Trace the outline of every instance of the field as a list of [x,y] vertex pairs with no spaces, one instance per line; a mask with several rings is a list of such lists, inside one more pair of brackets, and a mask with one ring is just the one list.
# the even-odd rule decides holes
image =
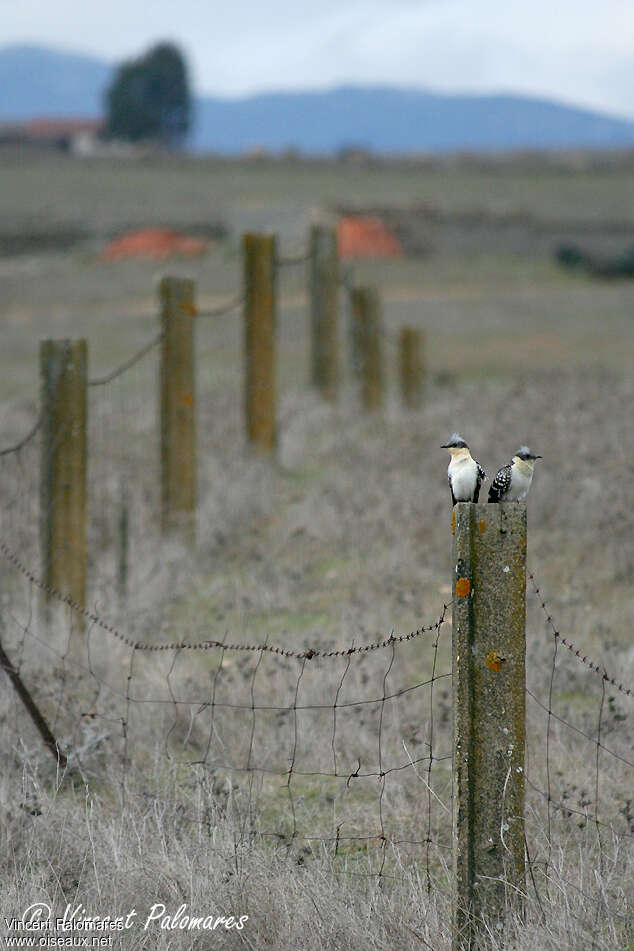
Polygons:
[[[336,406],[327,406],[310,390],[305,266],[284,266],[279,275],[279,447],[274,461],[255,457],[245,444],[242,417],[241,312],[200,320],[197,329],[200,499],[196,556],[158,538],[157,352],[114,382],[89,393],[89,605],[128,636],[153,642],[206,640],[337,650],[432,626],[451,597],[450,510],[443,442],[457,428],[490,475],[524,442],[541,454],[529,502],[529,563],[560,633],[627,687],[632,687],[632,484],[630,464],[634,285],[570,274],[555,266],[547,226],[589,235],[594,248],[634,245],[634,200],[628,163],[450,162],[417,165],[159,160],[135,164],[4,157],[0,159],[0,327],[0,449],[24,436],[38,414],[38,339],[86,336],[91,376],[108,372],[157,332],[156,284],[163,272],[195,277],[201,310],[223,303],[241,287],[240,233],[248,229],[278,232],[282,255],[302,252],[309,224],[327,207],[431,204],[449,220],[441,242],[422,256],[353,263],[352,280],[377,283],[383,299],[387,385],[383,411],[364,417],[349,376]],[[215,650],[153,655],[142,663],[93,624],[82,641],[67,611],[51,629],[39,625],[37,592],[2,561],[2,641],[63,742],[80,752],[67,777],[60,777],[7,682],[0,708],[0,739],[5,767],[0,785],[3,914],[17,916],[35,900],[114,916],[162,902],[173,912],[183,902],[198,913],[249,914],[245,930],[201,935],[137,927],[114,939],[122,947],[329,949],[450,948],[449,825],[450,686],[450,625],[350,664],[295,661]],[[538,700],[528,707],[530,779],[527,822],[533,879],[527,882],[527,922],[509,918],[507,948],[632,949],[632,784],[631,761],[632,702],[559,645],[531,589],[527,594],[528,687]],[[36,440],[20,453],[0,458],[2,541],[38,574]],[[108,236],[147,224],[223,233],[200,260],[103,262],[98,253]],[[399,402],[395,340],[402,323],[424,328],[428,373],[421,411],[406,411]],[[459,223],[467,212],[517,219],[522,252],[494,231],[477,248]],[[124,496],[131,512],[128,599],[117,590],[117,525]],[[333,726],[332,701],[391,694],[412,691],[363,715],[356,706]],[[303,704],[326,709],[279,717],[264,706],[292,708],[301,692]],[[395,834],[398,843],[354,840],[376,829]],[[210,688],[228,705],[207,722]],[[381,778],[381,761],[408,767]],[[349,840],[331,841],[340,822]],[[285,784],[289,758],[299,774]],[[254,761],[282,775],[249,770]],[[248,766],[241,777],[221,763]],[[367,779],[341,783],[357,769]]]

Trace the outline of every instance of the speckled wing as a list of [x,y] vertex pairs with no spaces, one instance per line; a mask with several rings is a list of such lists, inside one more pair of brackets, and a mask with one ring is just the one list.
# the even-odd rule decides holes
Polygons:
[[478,474],[476,485],[474,490],[474,494],[473,501],[478,503],[480,490],[482,482],[486,480],[486,474],[483,468],[477,460],[473,460],[476,462]]
[[488,501],[491,502],[497,502],[502,501],[509,489],[511,483],[512,469],[511,464],[508,464],[499,469],[490,487]]

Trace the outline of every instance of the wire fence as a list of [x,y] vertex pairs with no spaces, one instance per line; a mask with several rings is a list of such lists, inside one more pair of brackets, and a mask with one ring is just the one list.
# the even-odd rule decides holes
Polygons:
[[[371,640],[349,635],[298,645],[297,641],[243,640],[227,631],[200,630],[195,639],[163,636],[164,623],[152,613],[157,592],[179,587],[174,567],[184,554],[160,536],[157,467],[159,458],[157,408],[147,395],[155,389],[162,334],[155,335],[115,369],[89,381],[91,464],[89,470],[91,584],[86,606],[47,584],[39,567],[38,467],[42,413],[22,438],[1,451],[2,498],[0,660],[17,693],[4,699],[4,710],[29,757],[54,753],[63,772],[118,788],[123,796],[161,797],[157,774],[175,768],[183,780],[182,823],[209,829],[219,814],[231,817],[238,841],[268,840],[302,863],[316,846],[328,849],[344,874],[394,879],[413,863],[422,870],[427,890],[448,887],[452,847],[452,696],[448,602],[428,624],[415,623],[409,633],[389,632]],[[633,767],[627,727],[632,687],[564,636],[533,572],[528,572],[529,590],[543,618],[549,653],[547,677],[542,663],[530,666],[526,695],[526,888],[539,904],[557,884],[556,848],[571,856],[593,835],[603,879],[583,884],[596,907],[596,928],[606,910],[625,919],[628,913],[625,895],[609,877],[607,839],[631,841],[634,837]],[[278,266],[299,288],[307,252],[277,257]],[[246,298],[239,292],[221,305],[191,313],[197,318],[220,318],[242,307]],[[202,348],[219,346],[212,321],[201,324]],[[58,606],[52,621],[43,615],[42,601]],[[186,793],[193,781],[204,793],[196,799]],[[354,286],[349,270],[340,279],[347,292]],[[234,323],[223,346],[236,345]]]
[[[157,746],[168,761],[201,770],[211,778],[219,800],[231,798],[242,824],[242,835],[274,839],[290,847],[298,841],[327,843],[363,874],[383,875],[399,847],[424,849],[428,881],[441,874],[451,847],[451,836],[445,818],[449,809],[450,752],[448,670],[438,663],[448,604],[435,622],[405,634],[394,633],[376,641],[339,648],[318,645],[299,650],[269,643],[242,643],[209,636],[198,642],[135,640],[102,617],[48,587],[2,542],[0,553],[26,585],[25,596],[32,608],[38,593],[50,594],[70,615],[57,623],[67,630],[62,640],[39,627],[30,608],[26,617],[10,610],[8,641],[21,657],[20,677],[33,682],[44,656],[55,669],[63,695],[38,697],[71,767],[93,778],[105,756],[110,774],[124,787]],[[416,675],[411,649],[425,639],[432,658],[430,676]],[[72,614],[88,621],[85,643],[77,643]],[[208,658],[202,677],[191,655],[202,650]],[[434,690],[442,693],[441,714],[433,700]],[[190,814],[187,821],[202,821],[204,817]],[[98,630],[110,636],[104,641],[97,637]]]
[[[22,680],[39,684],[43,664],[56,674],[35,694],[70,769],[103,782],[103,771],[125,791],[136,774],[146,774],[158,749],[165,762],[201,773],[212,794],[204,806],[183,814],[183,822],[206,824],[214,808],[231,810],[242,838],[271,839],[296,853],[300,843],[328,845],[350,873],[392,877],[410,861],[423,868],[428,889],[446,881],[451,850],[451,676],[445,628],[450,605],[445,604],[436,621],[405,634],[392,633],[374,641],[341,647],[319,644],[299,649],[269,642],[249,643],[205,632],[199,641],[138,639],[57,591],[53,591],[2,541],[0,555],[13,572],[12,589],[23,586],[21,611],[12,597],[4,638]],[[625,791],[631,786],[632,763],[620,724],[626,720],[606,686],[630,695],[625,684],[615,684],[602,672],[594,716],[587,712],[575,722],[570,705],[558,698],[557,677],[562,677],[559,634],[552,633],[552,661],[547,693],[529,684],[527,691],[527,780],[526,844],[530,875],[537,894],[551,873],[553,843],[566,841],[569,847],[591,828],[601,856],[604,835],[634,839],[634,815]],[[54,634],[37,621],[37,595],[47,593],[67,611]],[[602,666],[574,654],[581,668],[593,673]],[[76,616],[87,622],[85,641],[77,640]],[[606,760],[612,763],[609,783],[601,781]],[[202,651],[207,659],[202,667],[193,657]]]
[[[295,290],[305,291],[307,283],[305,269],[297,266],[308,264],[311,259],[311,252],[306,248],[285,254],[277,254],[275,258],[275,267],[280,276],[291,275],[291,279],[284,277],[287,292],[291,293]],[[105,387],[124,376],[146,357],[159,347],[163,339],[163,333],[159,331],[120,364],[108,372],[89,379],[86,384],[90,388],[98,388]],[[215,307],[205,308],[192,307],[191,316],[203,320],[227,316],[244,305],[246,297],[240,290],[223,303]],[[22,438],[15,443],[0,449],[0,458],[19,453],[38,433],[42,423],[42,416],[40,411],[33,425]],[[337,280],[348,299],[357,287],[352,266],[348,265],[341,267]],[[397,335],[381,322],[377,327],[380,337],[393,347],[398,347]],[[344,308],[349,324],[351,310],[349,302]],[[148,319],[156,315],[147,314]],[[106,398],[105,403],[112,403]]]

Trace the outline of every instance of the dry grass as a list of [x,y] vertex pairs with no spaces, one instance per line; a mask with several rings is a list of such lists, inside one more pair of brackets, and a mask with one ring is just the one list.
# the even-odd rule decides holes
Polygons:
[[[346,389],[337,407],[325,407],[307,389],[307,331],[301,269],[283,274],[280,326],[280,447],[276,461],[254,459],[244,446],[240,402],[240,320],[236,316],[198,328],[201,460],[197,557],[160,543],[156,523],[155,355],[113,385],[91,391],[91,603],[133,636],[162,641],[214,637],[293,646],[358,644],[435,621],[450,590],[448,503],[442,442],[455,427],[464,432],[490,475],[525,440],[543,454],[529,503],[529,557],[563,633],[623,680],[631,669],[631,480],[627,474],[632,385],[625,375],[632,349],[631,292],[626,286],[565,280],[545,259],[521,260],[498,255],[362,266],[358,279],[382,279],[388,329],[406,320],[427,328],[430,371],[423,410],[407,414],[397,402],[393,349],[387,349],[389,395],[382,415],[362,418],[354,391]],[[38,622],[37,598],[10,572],[2,574],[3,638],[58,734],[78,754],[67,777],[59,777],[11,692],[5,691],[0,711],[3,915],[19,914],[34,900],[84,905],[93,914],[145,913],[159,900],[172,912],[185,902],[195,914],[249,914],[244,931],[198,936],[136,925],[119,940],[122,947],[333,949],[449,948],[448,850],[432,849],[428,893],[425,848],[390,844],[381,882],[373,874],[384,859],[377,841],[356,847],[289,837],[294,814],[298,832],[330,836],[340,820],[350,832],[376,832],[379,821],[377,779],[351,784],[325,777],[294,777],[291,802],[283,778],[234,773],[254,750],[258,765],[284,770],[295,745],[297,769],[333,772],[332,710],[299,714],[297,732],[284,716],[261,712],[254,718],[248,704],[291,703],[298,678],[297,662],[253,658],[226,654],[217,681],[218,699],[248,706],[244,712],[206,708],[221,652],[135,656],[92,627],[85,646],[68,655],[69,617],[62,617],[55,637]],[[610,951],[631,946],[632,834],[631,768],[601,749],[597,769],[595,736],[602,699],[601,681],[560,648],[552,684],[553,710],[591,738],[585,739],[529,701],[529,777],[541,791],[547,788],[545,741],[548,733],[552,808],[530,787],[526,825],[534,877],[528,879],[526,921],[508,916],[505,947]],[[36,403],[36,336],[89,333],[96,373],[106,370],[152,333],[152,265],[108,266],[74,255],[2,262],[11,292],[4,298],[3,445],[27,429]],[[385,704],[381,753],[390,766],[427,754],[433,708],[435,756],[450,748],[450,712],[447,680]],[[37,450],[35,444],[20,457],[0,460],[2,537],[37,566]],[[386,780],[382,822],[402,838],[425,838],[429,819],[426,774],[407,768]],[[377,766],[377,714],[341,711],[335,750],[342,773]],[[554,642],[538,604],[528,597],[528,688],[548,706]],[[395,691],[430,677],[433,654],[428,637],[398,647],[386,685]],[[206,302],[230,293],[239,281],[239,259],[225,247],[194,266]],[[286,201],[288,239],[306,223],[270,170],[255,170],[246,190],[271,220]],[[383,650],[349,666],[340,700],[381,696],[390,652]],[[631,703],[608,689],[601,712],[602,743],[628,757]],[[117,524],[124,480],[131,512],[131,596],[121,605],[116,594]],[[308,664],[300,686],[303,703],[333,702],[345,666],[339,661]],[[433,768],[432,829],[440,845],[448,845],[448,769],[441,760]],[[318,169],[302,177],[302,206],[348,187]],[[227,215],[236,223],[253,212],[237,185]],[[486,183],[496,208],[510,201],[510,180]],[[201,166],[188,184],[199,200],[211,174]],[[439,642],[437,674],[447,669],[449,630]],[[407,178],[401,173],[380,187],[398,198]],[[82,203],[93,194],[95,169],[79,184]],[[568,184],[601,195],[606,182]],[[100,169],[110,195],[120,194],[109,170]],[[160,181],[173,196],[175,169]],[[143,186],[156,190],[155,168]],[[358,187],[369,191],[376,169]],[[156,702],[126,704],[126,695]],[[259,835],[278,829],[284,840]]]
[[[75,909],[80,903],[93,914],[126,916],[134,909],[138,913],[130,929],[114,939],[116,948],[172,948],[233,947],[295,949],[321,951],[431,947],[436,951],[450,947],[450,899],[446,888],[427,891],[425,878],[415,865],[401,868],[397,879],[365,877],[345,862],[333,861],[331,849],[315,847],[309,851],[269,845],[241,833],[240,817],[221,805],[208,784],[193,784],[185,790],[181,779],[162,774],[156,798],[146,796],[146,780],[128,788],[126,801],[105,799],[89,787],[56,792],[25,763],[22,776],[13,769],[2,778],[3,824],[8,849],[3,848],[3,915],[20,915],[32,901],[44,901],[61,914],[68,903]],[[523,951],[537,947],[546,951],[627,948],[632,936],[628,926],[626,842],[613,836],[604,841],[600,863],[594,834],[589,834],[573,861],[565,845],[553,845],[547,877],[538,875],[538,893],[529,887],[524,920],[509,915],[503,947]],[[158,901],[171,916],[184,903],[191,915],[249,915],[243,932],[168,932],[155,923],[142,930],[147,916]],[[194,826],[183,818],[183,801],[190,799],[207,808],[207,820]],[[491,934],[483,947],[501,949],[502,937]]]

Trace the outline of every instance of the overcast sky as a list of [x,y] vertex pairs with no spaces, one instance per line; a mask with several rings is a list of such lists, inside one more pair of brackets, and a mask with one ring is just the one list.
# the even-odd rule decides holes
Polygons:
[[106,0],[0,0],[0,43],[29,42],[83,51],[115,61],[138,53],[158,39],[173,39],[181,44],[188,57],[196,90],[204,94],[237,95],[270,89],[321,88],[341,83],[386,83],[467,92],[504,91],[541,95],[634,117],[634,0],[351,0],[293,0],[222,0]]

